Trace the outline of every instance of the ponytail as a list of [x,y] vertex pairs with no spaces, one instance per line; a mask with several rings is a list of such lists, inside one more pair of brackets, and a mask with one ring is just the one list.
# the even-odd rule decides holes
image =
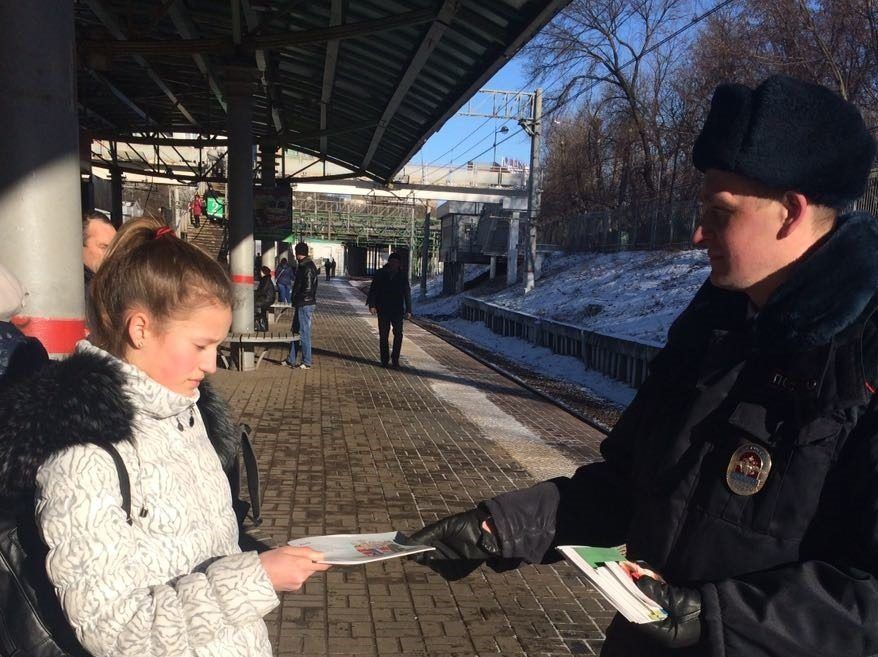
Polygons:
[[233,298],[229,277],[220,264],[197,247],[176,237],[171,229],[157,219],[141,218],[124,224],[114,238],[99,269],[91,283],[91,302],[86,310],[93,343],[118,357],[124,356],[128,344],[127,317],[133,308],[140,307],[148,311],[159,323],[184,314],[199,307],[215,303],[231,307]]

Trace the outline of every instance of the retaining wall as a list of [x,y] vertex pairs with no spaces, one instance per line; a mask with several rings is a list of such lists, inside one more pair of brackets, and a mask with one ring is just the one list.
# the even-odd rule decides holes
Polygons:
[[586,367],[600,372],[636,388],[644,381],[648,371],[648,363],[661,350],[659,345],[636,342],[583,329],[577,326],[512,310],[469,297],[464,297],[461,302],[459,314],[464,319],[481,322],[495,333],[508,337],[517,337],[539,346],[545,347],[557,354],[577,357],[583,361]]

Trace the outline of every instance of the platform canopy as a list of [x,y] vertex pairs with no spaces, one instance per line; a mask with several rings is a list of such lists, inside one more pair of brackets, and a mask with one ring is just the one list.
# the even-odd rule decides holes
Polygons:
[[96,138],[122,141],[135,136],[166,144],[168,134],[200,135],[213,141],[226,134],[227,97],[232,79],[252,84],[254,140],[297,149],[381,182],[388,181],[446,121],[544,25],[570,0],[521,0],[222,0],[78,0],[75,4],[78,59],[78,96],[81,127]]

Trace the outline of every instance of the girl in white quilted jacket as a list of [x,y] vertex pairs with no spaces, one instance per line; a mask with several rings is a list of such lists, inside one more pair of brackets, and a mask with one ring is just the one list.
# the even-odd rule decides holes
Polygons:
[[[38,469],[36,479],[36,521],[49,551],[45,568],[80,643],[95,656],[131,657],[172,656],[270,656],[271,648],[263,617],[279,603],[275,592],[297,590],[312,573],[326,569],[319,553],[304,548],[280,547],[260,554],[240,551],[228,483],[198,407],[201,380],[216,369],[216,349],[228,333],[231,321],[232,292],[229,279],[218,263],[153,219],[141,219],[122,226],[93,281],[89,340],[80,342],[71,360],[81,372],[66,393],[57,393],[77,412],[88,413],[99,428],[106,414],[123,414],[127,435],[87,437],[52,454]],[[109,454],[93,442],[113,441],[131,478],[131,525],[122,509],[118,473]],[[101,391],[97,373],[116,380]]]

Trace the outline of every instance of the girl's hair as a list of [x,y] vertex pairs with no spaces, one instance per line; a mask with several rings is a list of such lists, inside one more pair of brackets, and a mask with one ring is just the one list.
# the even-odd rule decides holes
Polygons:
[[272,273],[270,268],[266,266],[262,266],[261,268],[261,272],[263,276],[268,276]]
[[122,357],[129,339],[127,327],[128,314],[138,306],[149,312],[159,324],[204,305],[215,303],[231,307],[233,302],[231,283],[222,266],[197,247],[176,237],[170,229],[157,219],[143,218],[125,223],[115,236],[98,271],[91,282],[91,299],[87,312],[91,341],[117,357]]

